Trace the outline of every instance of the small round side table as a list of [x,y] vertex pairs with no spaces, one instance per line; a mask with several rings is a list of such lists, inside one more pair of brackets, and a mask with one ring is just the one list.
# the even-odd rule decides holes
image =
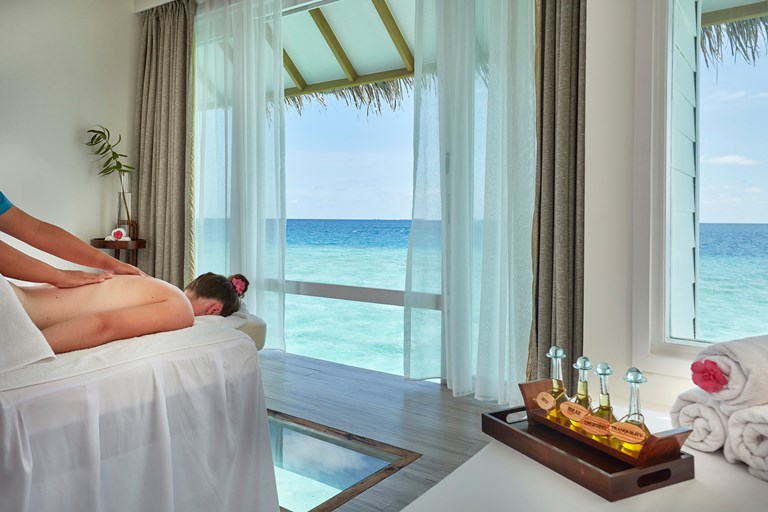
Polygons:
[[138,250],[146,247],[146,239],[133,239],[126,241],[108,241],[103,238],[93,238],[90,242],[91,246],[100,249],[110,249],[114,251],[114,257],[119,260],[120,258],[120,251],[125,250],[129,251],[129,256],[130,262],[133,266],[137,266]]

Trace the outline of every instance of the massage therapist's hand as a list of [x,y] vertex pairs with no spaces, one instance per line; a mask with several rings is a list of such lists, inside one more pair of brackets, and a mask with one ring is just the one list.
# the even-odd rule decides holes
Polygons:
[[58,288],[72,288],[102,282],[113,277],[112,272],[96,272],[72,270],[58,270],[56,279],[51,280],[50,284]]
[[115,275],[133,275],[146,276],[148,275],[138,268],[134,266],[116,259],[112,258],[107,266],[103,267],[104,270],[111,273]]

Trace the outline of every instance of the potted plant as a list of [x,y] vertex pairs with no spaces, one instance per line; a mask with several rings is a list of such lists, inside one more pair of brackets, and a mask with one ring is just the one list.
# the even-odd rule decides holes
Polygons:
[[120,181],[120,206],[118,210],[117,228],[121,228],[121,224],[125,221],[121,217],[121,212],[125,211],[127,218],[127,233],[131,234],[132,221],[124,181],[124,174],[134,171],[134,167],[127,164],[122,161],[128,155],[120,153],[115,149],[122,140],[121,135],[118,135],[118,139],[114,144],[111,140],[111,135],[108,129],[98,124],[96,127],[87,131],[92,137],[84,144],[92,149],[93,154],[97,156],[97,161],[101,161],[101,168],[99,172],[99,176],[107,176],[117,171]]

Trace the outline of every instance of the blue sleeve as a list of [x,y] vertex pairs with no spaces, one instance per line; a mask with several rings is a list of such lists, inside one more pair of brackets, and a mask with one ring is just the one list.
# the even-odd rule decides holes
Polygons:
[[12,204],[1,191],[0,194],[0,214],[4,214],[7,210],[11,208]]

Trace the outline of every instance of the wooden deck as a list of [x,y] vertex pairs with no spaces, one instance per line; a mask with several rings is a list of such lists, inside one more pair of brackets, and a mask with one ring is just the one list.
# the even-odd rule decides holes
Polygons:
[[379,441],[421,453],[421,458],[336,509],[351,512],[390,512],[399,511],[443,478],[487,444],[491,439],[480,431],[481,413],[502,409],[499,405],[489,402],[481,402],[468,397],[454,398],[447,388],[431,382],[406,381],[401,377],[270,350],[260,352],[268,408]]

